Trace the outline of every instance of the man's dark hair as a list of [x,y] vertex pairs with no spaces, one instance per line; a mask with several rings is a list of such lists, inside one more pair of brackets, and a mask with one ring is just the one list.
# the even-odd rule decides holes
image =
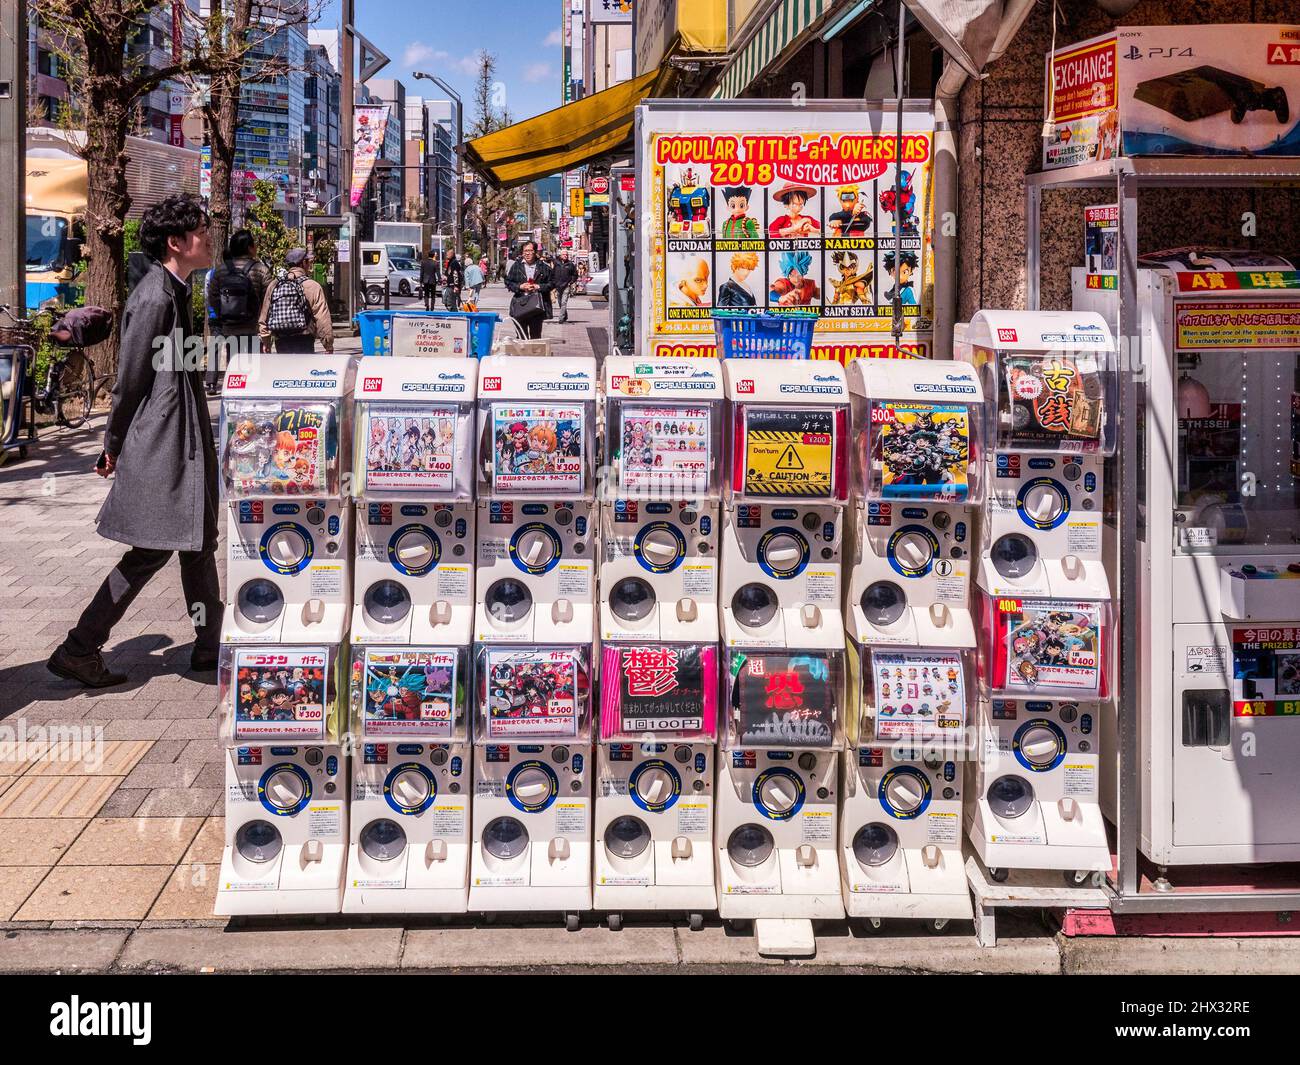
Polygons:
[[198,199],[185,195],[168,198],[148,209],[143,216],[140,228],[140,239],[143,250],[153,259],[159,261],[167,254],[167,239],[172,236],[181,237],[209,223],[209,216]]
[[226,258],[234,259],[244,257],[253,257],[255,249],[255,239],[252,233],[246,228],[241,228],[233,233],[229,239]]

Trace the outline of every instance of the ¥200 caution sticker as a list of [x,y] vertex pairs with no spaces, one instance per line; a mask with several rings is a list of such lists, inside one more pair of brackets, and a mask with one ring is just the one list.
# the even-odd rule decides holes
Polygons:
[[745,428],[745,490],[746,494],[787,497],[823,497],[831,495],[833,487],[834,413],[829,410],[803,409],[754,409],[746,411]]

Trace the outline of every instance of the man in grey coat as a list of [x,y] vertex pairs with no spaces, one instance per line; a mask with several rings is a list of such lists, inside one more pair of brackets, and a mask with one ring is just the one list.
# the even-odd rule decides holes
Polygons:
[[218,464],[200,371],[193,356],[186,357],[185,338],[195,335],[188,278],[211,265],[207,215],[199,202],[190,197],[176,195],[145,213],[139,232],[143,249],[153,262],[128,299],[123,318],[117,378],[97,473],[115,478],[98,517],[98,534],[131,546],[105,580],[77,623],[46,664],[53,674],[95,688],[122,684],[128,677],[106,668],[101,649],[138,594],[176,551],[180,553],[182,588],[197,633],[190,660],[191,670],[207,672],[216,668],[223,608],[215,556],[218,539]]

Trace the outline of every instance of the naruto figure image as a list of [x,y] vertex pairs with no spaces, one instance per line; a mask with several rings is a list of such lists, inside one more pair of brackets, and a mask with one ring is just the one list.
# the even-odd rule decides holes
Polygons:
[[865,236],[870,228],[872,221],[866,200],[861,199],[859,185],[845,185],[836,190],[841,209],[830,214],[828,219],[830,236],[839,237],[852,237]]

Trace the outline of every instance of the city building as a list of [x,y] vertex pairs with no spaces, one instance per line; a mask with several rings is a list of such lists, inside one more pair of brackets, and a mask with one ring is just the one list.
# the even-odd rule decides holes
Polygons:
[[400,80],[389,78],[373,78],[366,85],[369,106],[387,106],[388,118],[382,148],[376,160],[375,172],[371,178],[368,194],[375,202],[375,219],[385,221],[405,220],[407,204],[404,167],[406,163],[405,143],[406,101],[405,87]]
[[306,107],[303,130],[304,201],[307,212],[336,213],[340,210],[338,203],[341,196],[340,175],[340,103],[341,79],[325,45],[312,40],[309,34],[307,78],[305,84]]
[[[240,121],[236,138],[234,170],[273,181],[277,188],[277,208],[290,228],[295,228],[302,222],[304,189],[303,176],[304,127],[307,123],[307,61],[308,43],[304,26],[280,25],[274,32],[260,38],[245,63],[250,71],[263,70],[256,79],[246,78],[241,88]],[[267,68],[271,59],[276,61],[274,69]]]

